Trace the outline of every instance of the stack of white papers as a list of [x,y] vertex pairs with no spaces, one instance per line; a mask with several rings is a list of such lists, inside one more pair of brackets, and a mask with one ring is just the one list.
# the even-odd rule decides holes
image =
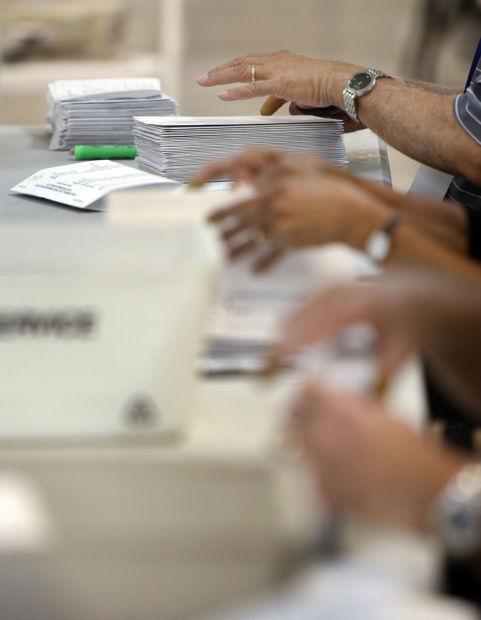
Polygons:
[[72,80],[58,81],[49,84],[47,98],[49,108],[47,119],[53,130],[53,135],[50,146],[51,150],[66,150],[77,145],[133,145],[132,129],[134,116],[140,114],[153,115],[177,115],[177,105],[175,101],[162,93],[160,80],[153,78],[130,78],[123,79]]
[[183,182],[190,180],[203,166],[211,161],[236,154],[248,147],[259,147],[274,148],[322,156],[339,165],[345,164],[346,155],[342,136],[343,126],[341,121],[307,116],[298,117],[286,116],[263,117],[259,116],[248,116],[244,117],[136,117],[133,132],[139,155],[138,162],[143,169]]

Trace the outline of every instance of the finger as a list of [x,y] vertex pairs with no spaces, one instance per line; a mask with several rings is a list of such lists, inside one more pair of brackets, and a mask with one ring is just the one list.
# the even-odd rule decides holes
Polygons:
[[[197,82],[203,86],[210,86],[235,82],[242,81],[238,78],[244,74],[248,75],[248,80],[251,80],[251,71],[252,65],[256,65],[256,72],[258,71],[261,60],[260,56],[255,54],[250,54],[243,57],[237,57],[229,61],[210,70],[206,73],[201,75],[197,78]],[[226,81],[218,81],[220,80],[228,80]]]
[[223,222],[228,218],[236,216],[235,217],[241,218],[244,222],[248,223],[253,219],[252,216],[256,211],[258,206],[259,200],[257,196],[237,203],[231,206],[218,209],[210,213],[207,218],[208,222],[217,224],[218,223]]
[[216,161],[209,164],[202,168],[193,179],[189,182],[189,188],[197,188],[201,187],[208,182],[218,178],[227,176],[236,179],[240,174],[244,173],[246,166],[246,162],[242,155]]
[[245,150],[239,155],[215,161],[203,167],[191,181],[189,185],[190,188],[197,188],[212,180],[216,179],[220,177],[228,176],[236,180],[248,181],[260,171],[274,161],[278,160],[283,154],[282,152],[274,149],[264,149],[256,147],[252,147]]
[[222,237],[224,241],[228,241],[232,239],[238,235],[245,232],[250,226],[245,222],[243,222],[229,228],[223,230]]
[[253,238],[252,238],[242,243],[236,245],[233,247],[229,247],[228,252],[229,258],[232,262],[251,252],[258,248],[258,240]]
[[229,218],[237,216],[237,204],[236,206],[218,209],[210,213],[207,217],[207,222],[215,224],[222,223]]
[[333,334],[353,322],[362,320],[369,321],[372,313],[370,291],[361,287],[369,286],[355,283],[349,283],[333,287],[317,295],[304,305],[289,318],[285,325],[282,339],[277,349],[280,355],[289,355],[308,345]]
[[256,260],[253,266],[253,272],[256,274],[260,274],[270,269],[286,252],[286,248],[283,242],[275,240],[273,240],[270,247],[262,254],[260,258]]
[[260,114],[264,116],[268,116],[272,115],[286,103],[286,100],[273,96],[269,96],[262,106],[260,110]]
[[228,90],[222,91],[217,94],[219,98],[224,101],[229,101],[242,100],[261,96],[272,95],[276,95],[279,89],[279,85],[277,80],[259,80],[261,81],[251,82],[245,85]]
[[255,75],[256,79],[261,79],[260,69],[261,68],[254,64],[249,64],[243,63],[235,66],[216,70],[207,74],[207,76],[201,76],[198,81],[201,85],[206,86],[221,85],[239,82],[249,82],[253,80],[252,73],[252,67],[255,66]]

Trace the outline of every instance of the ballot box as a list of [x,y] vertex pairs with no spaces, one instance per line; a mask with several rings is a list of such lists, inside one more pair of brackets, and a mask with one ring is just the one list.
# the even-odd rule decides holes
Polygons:
[[161,437],[179,431],[190,407],[195,362],[202,336],[204,321],[214,292],[218,267],[217,249],[211,237],[198,226],[183,225],[166,230],[120,229],[78,223],[73,225],[4,225],[0,231],[0,287],[2,291],[0,306],[0,440],[20,440],[98,438]]

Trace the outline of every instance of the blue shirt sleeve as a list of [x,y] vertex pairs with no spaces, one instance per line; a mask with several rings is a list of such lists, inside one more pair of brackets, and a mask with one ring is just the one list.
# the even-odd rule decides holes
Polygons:
[[465,130],[477,143],[481,145],[481,70],[477,68],[474,80],[464,93],[460,94],[455,98],[454,107],[455,114],[458,121]]

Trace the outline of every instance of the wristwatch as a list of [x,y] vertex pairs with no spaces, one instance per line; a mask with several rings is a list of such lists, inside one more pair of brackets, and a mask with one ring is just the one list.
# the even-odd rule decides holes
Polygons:
[[392,79],[393,77],[381,71],[373,69],[366,69],[368,70],[355,73],[348,79],[346,87],[343,91],[343,96],[347,114],[350,118],[358,123],[361,122],[357,114],[356,105],[357,99],[372,91],[378,79],[383,77]]
[[392,244],[392,235],[403,219],[399,213],[395,213],[390,219],[384,228],[372,232],[367,239],[365,248],[365,252],[371,260],[374,263],[379,266],[386,260],[390,252]]
[[451,555],[457,557],[466,557],[477,551],[481,550],[481,464],[472,463],[466,466],[452,479],[441,493],[436,504],[435,514],[436,528],[447,551]]

